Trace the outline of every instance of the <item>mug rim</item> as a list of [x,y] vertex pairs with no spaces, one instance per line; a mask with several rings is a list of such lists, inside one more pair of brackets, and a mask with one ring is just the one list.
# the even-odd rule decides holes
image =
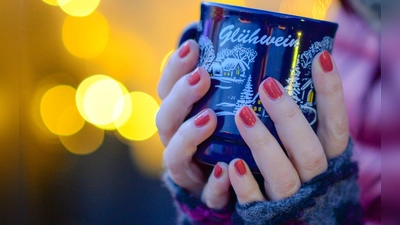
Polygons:
[[334,22],[306,17],[283,13],[265,10],[261,9],[246,7],[227,4],[214,2],[209,2],[205,1],[201,3],[201,5],[215,7],[219,7],[223,9],[227,9],[231,11],[238,12],[242,12],[255,13],[263,15],[266,15],[275,16],[279,18],[286,19],[298,19],[304,22],[325,23],[323,24],[329,25],[338,26],[338,24]]

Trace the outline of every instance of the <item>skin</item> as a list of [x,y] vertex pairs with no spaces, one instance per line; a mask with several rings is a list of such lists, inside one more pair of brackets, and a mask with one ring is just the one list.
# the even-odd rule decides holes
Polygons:
[[191,159],[198,145],[209,137],[215,129],[217,119],[215,113],[210,109],[206,109],[209,116],[208,122],[202,126],[196,126],[194,121],[196,117],[184,120],[192,108],[193,104],[205,95],[210,86],[210,77],[205,69],[199,67],[200,80],[196,85],[190,85],[188,81],[191,74],[196,67],[199,51],[197,43],[189,39],[190,52],[183,58],[179,57],[179,49],[171,56],[164,70],[158,86],[158,94],[163,101],[156,120],[160,138],[165,146],[164,157],[164,165],[172,180],[177,184],[200,199],[209,207],[215,209],[221,209],[227,205],[229,198],[229,188],[232,186],[240,204],[256,201],[274,201],[289,197],[297,192],[303,183],[326,171],[328,160],[340,155],[346,148],[349,137],[348,121],[340,77],[334,63],[332,72],[324,72],[318,60],[321,53],[315,56],[312,66],[312,73],[315,88],[317,93],[316,98],[319,122],[317,135],[314,133],[298,107],[292,99],[284,90],[282,85],[278,85],[284,95],[277,99],[269,99],[261,83],[259,90],[260,98],[269,115],[274,122],[279,136],[283,143],[288,153],[287,157],[276,140],[258,118],[252,127],[246,126],[238,114],[234,118],[241,135],[250,148],[257,164],[265,181],[265,191],[267,196],[263,195],[256,181],[245,162],[246,173],[241,175],[236,171],[235,162],[240,159],[234,159],[229,164],[223,163],[217,163],[222,169],[222,175],[217,178],[213,173],[207,178],[199,166]]

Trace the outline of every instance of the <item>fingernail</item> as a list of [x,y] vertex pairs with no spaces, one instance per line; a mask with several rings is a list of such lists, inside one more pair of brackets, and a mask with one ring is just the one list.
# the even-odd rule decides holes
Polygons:
[[222,176],[223,172],[223,171],[219,164],[218,163],[215,165],[214,172],[214,177],[216,177],[218,179]]
[[210,119],[210,116],[208,110],[204,110],[198,114],[195,118],[194,120],[194,124],[198,127],[202,127],[207,124],[207,123]]
[[320,56],[319,59],[320,64],[324,72],[331,72],[333,69],[333,65],[329,52],[325,50]]
[[196,70],[192,72],[192,74],[188,77],[188,81],[191,86],[193,86],[197,84],[200,80],[201,78],[199,68],[196,69]]
[[247,106],[246,106],[242,108],[239,114],[239,115],[241,119],[244,123],[246,126],[250,127],[250,128],[254,126],[256,122],[256,119],[254,115],[251,111],[251,109]]
[[186,57],[189,53],[190,51],[190,46],[188,41],[183,44],[182,45],[180,48],[179,53],[179,57],[182,58]]
[[279,99],[282,95],[283,94],[279,86],[276,81],[272,77],[268,77],[263,83],[263,86],[266,93],[269,98],[273,100]]
[[239,159],[240,160],[237,160],[234,164],[236,170],[239,175],[240,176],[244,176],[242,175],[246,174],[246,168],[244,164],[243,160]]

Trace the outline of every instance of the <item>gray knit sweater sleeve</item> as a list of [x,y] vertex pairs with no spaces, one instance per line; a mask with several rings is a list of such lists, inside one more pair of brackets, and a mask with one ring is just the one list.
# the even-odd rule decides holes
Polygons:
[[241,205],[237,203],[235,212],[232,218],[234,224],[249,224],[253,225],[276,224],[318,224],[335,225],[350,224],[352,225],[361,224],[362,214],[362,210],[359,201],[359,188],[356,181],[358,170],[357,164],[351,161],[352,151],[352,144],[351,140],[345,152],[337,158],[331,159],[328,163],[328,171],[303,184],[299,191],[291,197],[278,201],[255,202]]
[[254,202],[246,204],[239,204],[236,199],[232,199],[231,204],[225,209],[221,211],[217,211],[207,208],[200,200],[196,199],[174,183],[166,174],[164,178],[168,188],[173,196],[180,216],[180,220],[181,224],[247,224],[251,225],[282,224],[301,224],[336,225],[349,224],[353,225],[362,224],[362,211],[359,201],[359,188],[356,181],[358,170],[357,164],[351,160],[352,152],[352,144],[350,141],[348,147],[342,155],[329,161],[327,171],[308,182],[303,184],[298,192],[290,197],[282,200],[276,201]]

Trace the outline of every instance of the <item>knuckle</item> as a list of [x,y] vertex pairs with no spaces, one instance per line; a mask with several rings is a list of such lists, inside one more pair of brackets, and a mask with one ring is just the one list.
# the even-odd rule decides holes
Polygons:
[[256,140],[254,144],[255,144],[255,148],[253,149],[266,149],[264,148],[270,144],[272,140],[270,138],[263,136],[262,136]]
[[217,208],[221,208],[225,206],[224,195],[225,197],[227,193],[223,192],[222,190],[218,189],[215,187],[208,186],[206,188],[208,189],[204,191],[205,195],[203,200],[206,205],[210,208],[214,209]]
[[223,200],[219,198],[214,197],[210,197],[205,200],[205,204],[208,205],[206,206],[212,209],[220,209],[226,206],[226,201]]
[[156,126],[158,130],[158,133],[162,136],[169,136],[176,131],[177,127],[170,123],[168,119],[167,121],[164,117],[166,117],[159,111],[156,116]]
[[170,94],[172,99],[174,99],[173,102],[185,106],[186,108],[190,105],[193,104],[193,95],[195,95],[198,93],[190,88],[188,83],[187,80],[190,75],[186,74],[179,79],[174,86]]
[[284,197],[288,197],[296,193],[298,190],[301,184],[299,176],[295,173],[294,173],[289,170],[287,170],[284,174],[280,176],[279,181],[275,186],[274,191],[278,196]]
[[[319,151],[309,151],[314,153],[306,159],[304,163],[303,168],[306,172],[313,174],[319,174],[326,170],[327,166],[327,160],[325,155],[323,152]],[[317,152],[321,152],[322,153],[315,153]]]
[[239,198],[245,200],[253,199],[253,195],[258,191],[259,187],[256,185],[245,185],[236,193]]
[[326,132],[320,131],[324,133],[323,134],[320,139],[322,143],[329,159],[337,156],[339,155],[345,150],[349,140],[350,135],[347,122],[341,122],[341,121],[331,125],[334,127],[325,131]]
[[197,63],[193,60],[180,60],[180,61],[179,65],[175,65],[180,68],[181,68],[186,71],[193,69],[194,69],[194,68],[196,64],[194,63]]
[[187,146],[192,148],[196,148],[199,143],[197,136],[196,134],[195,136],[195,131],[191,128],[193,128],[193,126],[189,126],[188,121],[187,121],[181,125],[177,131],[175,135],[181,140],[187,140],[185,141],[187,145]]
[[167,95],[166,91],[167,92],[164,86],[164,84],[163,86],[160,82],[159,85],[157,87],[157,92],[160,99],[164,99]]
[[185,179],[183,179],[181,178],[183,174],[184,169],[182,167],[182,163],[184,163],[184,161],[179,162],[177,161],[175,156],[171,154],[173,152],[166,150],[164,152],[163,158],[164,156],[164,166],[166,170],[168,170],[169,173],[174,182],[178,184],[184,183]]
[[325,90],[326,94],[330,94],[335,95],[338,93],[344,92],[343,91],[342,83],[340,79],[338,79],[335,81],[330,82],[330,85],[326,85],[326,86]]
[[297,106],[298,105],[293,105],[289,107],[288,107],[283,111],[282,118],[284,122],[289,122],[291,121],[296,117],[300,110]]
[[163,160],[164,166],[168,171],[170,174],[171,175],[176,174],[177,170],[176,167],[177,167],[173,160],[172,161],[173,157],[171,156],[171,152],[168,148],[164,150],[163,155]]
[[344,141],[344,142],[348,142],[347,141],[349,137],[349,129],[347,120],[340,120],[333,124],[333,132],[332,136],[334,137],[335,141],[340,143]]
[[212,209],[214,208],[218,208],[219,204],[218,206],[219,202],[214,198],[208,198],[205,200],[205,204],[208,205],[206,206]]

